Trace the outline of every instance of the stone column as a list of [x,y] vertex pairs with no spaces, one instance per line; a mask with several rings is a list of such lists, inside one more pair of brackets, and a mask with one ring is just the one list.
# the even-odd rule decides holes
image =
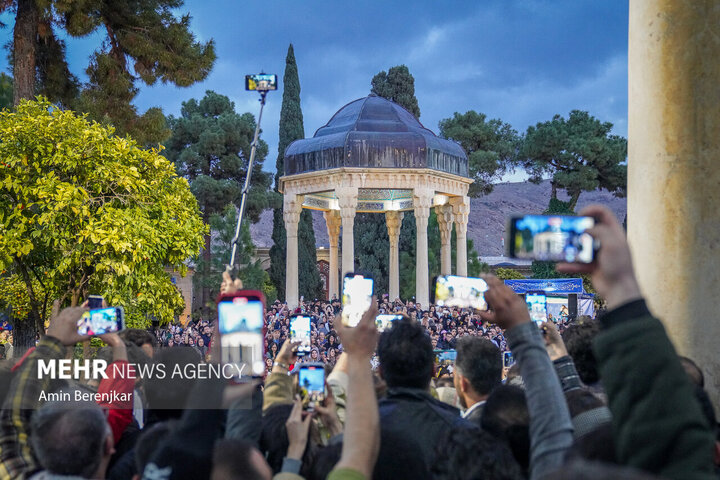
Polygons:
[[303,196],[286,193],[284,197],[283,215],[285,224],[287,244],[286,267],[286,302],[291,310],[297,307],[299,303],[298,262],[298,226],[300,215],[302,210]]
[[327,227],[329,239],[329,282],[328,291],[329,299],[332,299],[334,294],[339,299],[339,281],[338,276],[339,272],[338,257],[338,248],[341,223],[341,219],[340,215],[337,211],[332,210],[323,212]]
[[342,227],[342,272],[343,276],[348,273],[354,271],[354,221],[358,197],[358,187],[340,187],[335,190],[339,205]]
[[433,190],[425,187],[421,187],[413,189],[413,204],[417,230],[416,247],[416,302],[421,303],[421,307],[427,309],[429,304],[429,278],[427,229],[429,216],[434,194]]
[[706,375],[705,384],[716,406],[720,401],[720,375],[717,340],[720,336],[717,302],[717,287],[720,283],[720,141],[720,61],[720,11],[716,2],[677,2],[648,0],[629,4],[629,92],[628,235],[638,279],[652,312],[663,320],[680,354],[688,356],[697,362]]
[[441,249],[440,253],[441,263],[441,275],[452,275],[451,256],[451,240],[453,224],[453,219],[452,206],[447,204],[435,207],[440,232],[441,242]]
[[467,228],[469,216],[470,204],[470,199],[465,195],[460,197],[453,197],[450,201],[453,213],[455,225],[457,246],[456,259],[456,274],[459,276],[467,276]]
[[391,211],[385,212],[389,241],[389,296],[391,302],[399,297],[399,239],[403,216],[403,212]]

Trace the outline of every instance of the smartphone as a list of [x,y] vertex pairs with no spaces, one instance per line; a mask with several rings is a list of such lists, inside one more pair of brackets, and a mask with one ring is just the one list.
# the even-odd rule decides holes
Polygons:
[[324,401],[325,397],[325,371],[323,363],[306,363],[300,365],[298,377],[298,384],[301,392],[301,396],[307,403],[306,408],[309,410],[314,410],[315,405]]
[[506,243],[508,257],[532,260],[564,262],[592,263],[594,256],[597,245],[592,236],[585,232],[596,224],[594,218],[585,216],[524,215],[511,217],[506,231],[508,236]]
[[544,292],[527,292],[525,297],[529,313],[530,313],[531,320],[538,324],[547,321],[547,298]]
[[509,368],[515,363],[514,358],[511,351],[507,351],[503,353],[503,367],[505,368]]
[[477,278],[446,275],[448,276],[439,276],[434,279],[435,288],[431,292],[431,298],[430,302],[438,306],[447,307],[473,308],[477,310],[487,310],[488,306],[484,298],[484,293],[489,288],[483,279]]
[[439,353],[437,357],[439,363],[454,363],[456,360],[457,354],[456,350],[444,350]]
[[343,300],[342,321],[345,326],[354,327],[358,324],[363,315],[370,307],[373,293],[374,281],[370,276],[356,273],[349,273],[345,275],[343,282]]
[[124,311],[122,307],[106,307],[108,308],[92,309],[88,312],[85,312],[77,322],[77,330],[78,334],[86,336],[95,336],[107,333],[119,332],[125,328],[124,315]]
[[303,356],[310,353],[311,349],[311,318],[305,315],[297,314],[290,317],[290,338],[301,340],[297,350],[297,356]]
[[376,325],[379,332],[381,332],[392,327],[393,322],[398,321],[403,319],[403,316],[398,314],[381,314],[376,317]]
[[99,309],[103,308],[103,303],[104,299],[102,296],[96,295],[89,295],[88,298],[88,307],[91,309]]
[[277,75],[260,73],[262,74],[245,75],[245,88],[249,91],[260,91],[277,90]]
[[265,302],[263,294],[258,291],[242,290],[232,294],[221,296],[218,302],[218,329],[220,336],[222,362],[226,364],[236,364],[243,375],[252,376],[260,376],[265,373],[264,350],[264,306]]

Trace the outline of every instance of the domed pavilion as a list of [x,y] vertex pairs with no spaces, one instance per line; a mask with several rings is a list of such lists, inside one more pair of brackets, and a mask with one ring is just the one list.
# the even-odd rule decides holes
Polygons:
[[284,175],[279,181],[279,188],[284,196],[284,219],[287,237],[286,299],[290,307],[298,306],[298,222],[303,207],[323,211],[329,235],[330,257],[329,298],[339,294],[338,242],[342,230],[342,274],[354,271],[354,250],[353,231],[356,212],[371,212],[385,215],[390,242],[389,295],[392,300],[399,298],[399,236],[403,212],[413,210],[417,228],[416,253],[416,301],[426,308],[429,302],[429,283],[427,226],[431,207],[435,208],[441,233],[441,273],[451,274],[451,233],[454,224],[457,238],[457,275],[467,275],[466,235],[469,211],[468,189],[472,181],[468,176],[468,158],[458,143],[440,138],[426,128],[410,113],[399,105],[381,97],[371,95],[346,104],[311,138],[294,141],[285,150]]

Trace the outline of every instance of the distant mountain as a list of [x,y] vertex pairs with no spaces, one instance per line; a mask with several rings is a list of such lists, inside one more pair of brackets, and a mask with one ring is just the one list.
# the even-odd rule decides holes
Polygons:
[[[505,233],[505,222],[509,215],[519,213],[542,213],[547,207],[549,201],[551,189],[549,180],[536,185],[528,182],[497,184],[490,195],[471,199],[471,206],[468,229],[468,237],[472,239],[480,256],[499,256],[504,254],[502,239]],[[615,197],[607,191],[596,191],[594,192],[585,192],[580,196],[577,211],[588,205],[597,203],[605,205],[611,209],[622,222],[626,214],[626,199]],[[262,214],[258,223],[251,226],[251,235],[256,246],[269,248],[272,244],[272,213],[269,209]],[[328,237],[324,219],[321,212],[315,211],[313,216],[317,246],[328,247]],[[562,201],[569,199],[561,194]]]

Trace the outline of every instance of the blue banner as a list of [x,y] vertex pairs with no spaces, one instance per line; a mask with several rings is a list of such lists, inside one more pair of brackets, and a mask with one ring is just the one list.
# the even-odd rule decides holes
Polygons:
[[511,287],[515,293],[522,294],[531,291],[543,291],[549,294],[580,294],[584,293],[582,278],[560,278],[558,279],[535,279],[513,280],[505,280],[505,284]]

